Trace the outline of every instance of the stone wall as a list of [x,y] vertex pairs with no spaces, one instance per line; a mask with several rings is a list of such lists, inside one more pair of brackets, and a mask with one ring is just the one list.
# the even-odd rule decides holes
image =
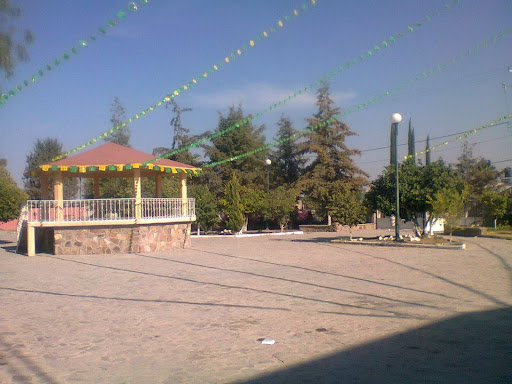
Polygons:
[[88,254],[107,254],[164,251],[173,249],[190,247],[191,243],[190,236],[190,223],[170,224],[165,224],[110,226],[70,227],[54,227],[54,254],[59,255]]
[[[343,226],[338,223],[334,223],[331,225],[300,225],[299,228],[301,231],[310,233],[311,232],[341,232],[344,230],[349,230],[349,226]],[[354,231],[361,230],[376,229],[376,223],[367,223],[365,224],[359,224],[352,227],[351,230]]]

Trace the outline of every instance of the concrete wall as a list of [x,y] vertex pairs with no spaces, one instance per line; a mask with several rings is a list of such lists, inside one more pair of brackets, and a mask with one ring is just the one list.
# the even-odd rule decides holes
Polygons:
[[181,223],[177,224],[161,224],[139,225],[115,226],[67,227],[54,227],[54,254],[59,255],[88,254],[107,254],[164,251],[173,249],[190,247],[190,223]]

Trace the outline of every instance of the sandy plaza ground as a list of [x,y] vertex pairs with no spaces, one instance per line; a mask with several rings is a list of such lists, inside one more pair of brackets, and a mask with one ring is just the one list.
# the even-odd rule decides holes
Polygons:
[[[467,250],[381,247],[331,243],[337,235],[324,233],[283,236],[194,238],[190,249],[148,254],[59,256],[40,254],[31,258],[14,253],[15,233],[0,230],[0,383],[424,383],[512,383],[512,241],[478,238],[464,238]],[[274,345],[261,344],[263,338],[275,339]]]

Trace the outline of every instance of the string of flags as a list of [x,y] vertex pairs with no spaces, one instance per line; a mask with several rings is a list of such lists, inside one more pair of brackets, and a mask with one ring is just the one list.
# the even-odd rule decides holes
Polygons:
[[220,70],[226,65],[233,62],[250,49],[255,47],[261,42],[267,39],[273,34],[283,28],[288,24],[296,17],[308,10],[312,6],[316,5],[317,0],[309,0],[310,7],[307,3],[303,3],[300,8],[292,10],[291,14],[286,15],[254,37],[250,39],[242,46],[234,50],[223,58],[218,62],[197,75],[188,82],[168,93],[165,97],[143,110],[137,113],[121,124],[111,128],[75,148],[52,159],[54,161],[64,158],[95,143],[99,140],[102,140],[119,130],[124,128],[129,124],[136,121],[151,112],[164,105],[172,99],[189,90],[215,73]]
[[95,33],[86,38],[79,40],[78,44],[74,46],[52,61],[39,69],[29,78],[22,81],[15,87],[5,93],[0,95],[0,105],[2,105],[28,87],[41,79],[47,74],[61,66],[62,64],[67,62],[74,56],[78,54],[100,38],[107,34],[107,32],[118,25],[122,21],[126,19],[129,15],[134,13],[139,10],[139,7],[148,4],[149,0],[139,0],[138,2],[134,1],[130,1],[126,10],[120,10],[115,17],[110,18],[107,23],[99,27]]
[[446,3],[442,8],[439,8],[430,14],[425,16],[415,23],[411,24],[403,31],[391,36],[380,43],[375,45],[327,74],[319,79],[300,89],[277,102],[269,106],[265,109],[243,120],[232,125],[221,131],[201,139],[181,148],[168,152],[149,161],[152,162],[163,159],[199,146],[242,126],[256,119],[261,116],[278,108],[313,89],[317,86],[336,76],[342,75],[345,71],[360,63],[378,53],[383,49],[388,48],[399,40],[407,36],[431,21],[433,17],[441,15],[443,11],[449,10],[452,6],[460,4],[461,0],[454,0],[450,3]]
[[352,107],[328,120],[300,131],[293,135],[272,142],[266,145],[248,152],[241,154],[215,162],[204,165],[203,168],[207,168],[217,166],[229,162],[244,158],[291,140],[294,140],[309,133],[317,130],[317,129],[338,119],[367,108],[372,105],[383,100],[408,87],[419,81],[425,80],[434,74],[440,72],[464,58],[496,44],[509,34],[512,34],[512,27],[503,31],[480,43],[479,43],[444,62],[433,66],[428,70],[421,73],[409,80],[401,83],[397,86],[376,96],[368,99],[364,102]]

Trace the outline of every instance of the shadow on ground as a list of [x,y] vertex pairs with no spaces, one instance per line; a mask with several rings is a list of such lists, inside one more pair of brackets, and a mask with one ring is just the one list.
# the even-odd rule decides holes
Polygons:
[[238,384],[277,383],[467,383],[512,383],[512,306],[500,309],[464,314],[341,352],[326,357],[245,381],[239,381]]

